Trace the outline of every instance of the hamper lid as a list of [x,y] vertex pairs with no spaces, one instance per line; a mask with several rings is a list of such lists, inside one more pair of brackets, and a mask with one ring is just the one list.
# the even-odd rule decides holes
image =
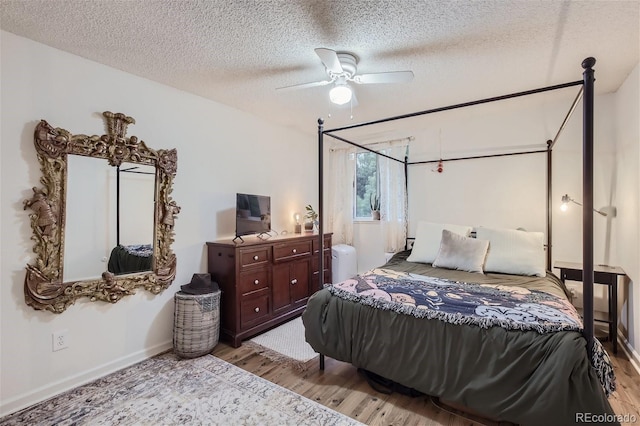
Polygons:
[[202,294],[211,293],[215,292],[219,290],[218,284],[212,281],[210,274],[206,273],[197,273],[193,275],[190,283],[181,286],[182,292],[189,294]]

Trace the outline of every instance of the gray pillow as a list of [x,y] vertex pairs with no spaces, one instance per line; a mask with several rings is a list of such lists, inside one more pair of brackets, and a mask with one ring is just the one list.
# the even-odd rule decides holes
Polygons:
[[461,235],[468,236],[472,230],[472,226],[467,226],[448,224],[435,223],[423,221],[419,221],[416,232],[414,244],[411,253],[406,261],[413,262],[428,263],[432,264],[437,256],[442,235],[442,230],[446,229]]
[[483,273],[483,268],[489,245],[489,241],[466,237],[452,232],[445,229],[442,232],[442,237],[438,254],[433,264],[434,267],[438,267],[471,272]]

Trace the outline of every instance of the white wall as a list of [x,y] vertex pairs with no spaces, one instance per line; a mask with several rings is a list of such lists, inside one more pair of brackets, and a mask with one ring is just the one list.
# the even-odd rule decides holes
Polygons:
[[632,347],[636,365],[640,365],[640,356],[638,352],[640,341],[640,315],[637,311],[640,306],[640,289],[636,288],[640,280],[640,135],[640,65],[637,65],[616,94],[616,100],[613,111],[616,118],[616,147],[617,151],[613,168],[615,189],[615,204],[617,208],[616,249],[616,258],[629,277],[629,281],[620,288],[620,327],[623,335]]
[[[317,199],[316,126],[310,122],[308,135],[278,127],[239,111],[45,46],[6,32],[1,32],[1,183],[0,340],[0,416],[170,348],[173,328],[173,295],[194,273],[207,271],[205,243],[234,233],[235,192],[266,194],[272,196],[273,224],[278,231],[292,228],[292,214]],[[40,173],[33,142],[33,130],[40,118],[74,133],[104,134],[104,123],[100,114],[106,110],[125,113],[137,121],[129,127],[128,136],[136,135],[154,149],[178,148],[178,171],[172,196],[182,208],[176,222],[177,278],[171,287],[156,297],[142,291],[113,305],[81,300],[60,315],[35,310],[25,305],[23,291],[24,267],[34,259],[28,215],[21,203],[30,196],[32,186],[38,186]],[[51,350],[52,331],[68,329],[70,348],[55,352]]]

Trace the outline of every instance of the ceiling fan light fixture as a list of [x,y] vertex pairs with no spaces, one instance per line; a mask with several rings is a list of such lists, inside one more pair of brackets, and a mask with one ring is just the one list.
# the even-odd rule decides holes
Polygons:
[[351,101],[352,95],[352,91],[350,87],[346,85],[337,85],[330,90],[329,95],[331,102],[338,105],[343,105]]

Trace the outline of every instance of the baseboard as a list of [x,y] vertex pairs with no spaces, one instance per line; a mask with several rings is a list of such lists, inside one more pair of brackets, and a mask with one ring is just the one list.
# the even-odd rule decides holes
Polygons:
[[618,329],[618,334],[619,346],[625,353],[628,357],[631,364],[640,376],[640,354],[634,349],[626,338],[621,334]]
[[32,405],[46,400],[66,391],[90,382],[114,372],[142,361],[172,348],[174,343],[169,341],[125,356],[94,368],[47,385],[38,388],[26,393],[2,402],[0,406],[0,418],[4,416],[28,407]]

